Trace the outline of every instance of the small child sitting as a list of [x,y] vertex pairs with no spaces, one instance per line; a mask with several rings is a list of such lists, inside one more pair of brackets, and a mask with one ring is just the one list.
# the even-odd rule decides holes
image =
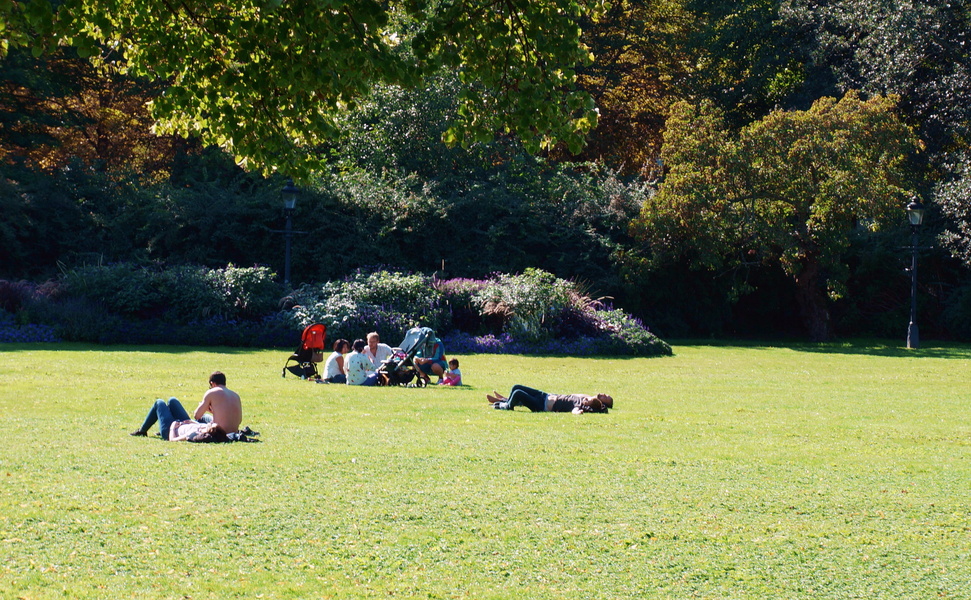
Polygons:
[[459,369],[459,361],[454,358],[448,361],[449,369],[443,376],[438,385],[458,386],[462,385],[461,377],[461,373]]

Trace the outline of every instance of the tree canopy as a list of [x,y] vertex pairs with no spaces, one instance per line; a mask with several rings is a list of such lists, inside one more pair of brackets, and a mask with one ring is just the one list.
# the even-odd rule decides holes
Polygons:
[[31,46],[36,56],[62,45],[74,46],[82,57],[139,78],[165,82],[168,89],[150,104],[159,132],[198,136],[206,144],[217,144],[233,154],[241,164],[267,172],[307,173],[319,160],[313,148],[335,135],[337,115],[354,106],[377,82],[413,86],[441,67],[457,68],[465,84],[457,117],[445,134],[446,142],[464,144],[489,138],[496,130],[516,134],[534,151],[563,141],[576,151],[582,146],[584,134],[597,122],[591,98],[575,88],[575,67],[592,59],[582,42],[578,21],[585,12],[600,9],[600,0],[407,0],[387,2],[372,0],[241,0],[237,1],[99,0],[0,1],[1,51],[5,53],[12,47]]
[[[0,205],[0,261],[9,276],[42,276],[65,264],[124,258],[152,261],[281,265],[279,190],[289,175],[304,191],[295,216],[303,230],[340,248],[367,237],[384,253],[341,251],[333,262],[295,252],[294,271],[308,278],[331,278],[378,260],[400,268],[468,275],[536,267],[588,281],[593,288],[680,336],[804,329],[793,316],[797,293],[831,309],[835,332],[892,335],[909,308],[909,280],[903,270],[904,198],[914,189],[930,208],[923,232],[918,310],[938,315],[937,332],[949,332],[971,295],[971,210],[969,204],[971,113],[964,99],[971,90],[971,0],[896,3],[889,0],[537,0],[212,0],[128,0],[0,0]],[[848,93],[860,103],[895,97],[892,113],[917,133],[923,151],[911,153],[911,131],[903,129],[876,155],[885,139],[856,127],[875,118],[823,105]],[[885,208],[889,228],[872,231],[884,219],[855,204],[869,194]],[[847,155],[817,165],[842,140],[858,140]],[[235,236],[200,250],[214,229]],[[824,247],[818,266],[802,259],[814,255],[806,240]],[[823,189],[813,191],[812,171],[831,178]],[[577,148],[597,116],[581,155],[566,152]],[[626,226],[639,213],[639,229]]]
[[800,312],[813,339],[822,340],[830,336],[826,295],[839,296],[846,274],[841,258],[856,227],[875,228],[894,221],[909,194],[902,167],[905,157],[915,148],[916,138],[892,111],[893,100],[880,96],[864,101],[851,92],[842,99],[822,98],[806,111],[775,111],[734,135],[725,126],[720,112],[707,102],[698,107],[685,103],[675,104],[665,135],[664,158],[670,170],[656,197],[644,204],[637,228],[658,254],[688,252],[695,266],[713,269],[775,261],[795,283]]

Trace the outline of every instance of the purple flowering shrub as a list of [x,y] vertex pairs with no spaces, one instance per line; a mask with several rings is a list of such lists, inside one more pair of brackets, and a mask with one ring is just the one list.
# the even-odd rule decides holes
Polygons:
[[101,331],[95,342],[103,344],[129,344],[134,343],[168,345],[247,347],[265,348],[270,347],[296,348],[300,340],[300,332],[293,330],[291,326],[277,315],[271,315],[259,320],[241,320],[218,316],[207,317],[198,321],[182,324],[157,319],[135,320],[124,319],[117,321],[114,327]]
[[329,339],[361,339],[370,331],[378,331],[387,343],[393,344],[412,326],[427,326],[437,330],[449,354],[475,353],[560,354],[579,356],[608,355],[648,356],[670,354],[670,346],[652,334],[641,321],[617,309],[607,307],[581,293],[574,284],[537,269],[529,269],[521,275],[498,274],[487,280],[465,279],[436,280],[425,276],[381,271],[371,273],[357,272],[342,281],[302,287],[288,297],[294,306],[283,313],[296,330],[317,322],[327,325]]
[[159,270],[119,264],[106,267],[86,267],[72,271],[59,280],[37,285],[20,282],[15,286],[0,284],[0,298],[7,298],[0,313],[0,342],[31,342],[66,341],[111,344],[222,345],[248,347],[295,346],[300,335],[274,311],[279,297],[279,286],[272,281],[272,273],[263,267],[212,269],[187,267]]
[[453,328],[464,332],[485,333],[488,328],[474,300],[477,294],[487,287],[489,282],[485,280],[462,278],[443,280],[436,279],[432,281],[433,288],[440,293],[451,314],[451,319]]
[[0,310],[0,343],[33,343],[44,342],[51,343],[60,341],[53,328],[47,325],[27,323],[23,324],[17,323],[15,315],[5,310]]
[[467,353],[560,354],[578,356],[611,355],[653,356],[671,354],[671,347],[648,330],[641,320],[586,296],[574,284],[537,269],[529,269],[521,275],[498,274],[485,282],[477,280],[452,280],[437,282],[435,287],[443,292],[453,309],[464,301],[479,312],[478,328],[458,328],[442,337],[448,351],[457,354]]
[[628,354],[637,356],[672,355],[672,350],[670,345],[651,333],[639,318],[630,315],[620,309],[615,309],[608,307],[595,312],[600,322],[600,329],[605,334],[598,338],[602,354]]

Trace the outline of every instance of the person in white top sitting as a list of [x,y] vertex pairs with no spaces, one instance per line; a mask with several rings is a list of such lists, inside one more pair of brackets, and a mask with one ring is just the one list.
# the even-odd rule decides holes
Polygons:
[[384,361],[392,357],[393,351],[391,347],[384,343],[380,343],[379,334],[376,332],[372,332],[367,335],[367,346],[363,353],[371,360],[372,366],[372,370],[376,371]]
[[350,351],[350,343],[344,339],[338,339],[333,346],[333,352],[328,358],[325,364],[324,379],[327,383],[346,383],[345,362],[344,355]]

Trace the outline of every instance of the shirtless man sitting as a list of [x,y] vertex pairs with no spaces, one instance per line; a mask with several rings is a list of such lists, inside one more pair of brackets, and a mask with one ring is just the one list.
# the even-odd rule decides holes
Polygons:
[[221,372],[217,371],[212,373],[209,380],[210,388],[204,395],[202,401],[196,409],[194,415],[195,421],[200,421],[206,413],[212,414],[212,422],[217,424],[227,433],[233,433],[238,431],[242,420],[242,410],[240,396],[235,392],[226,387],[226,376]]

